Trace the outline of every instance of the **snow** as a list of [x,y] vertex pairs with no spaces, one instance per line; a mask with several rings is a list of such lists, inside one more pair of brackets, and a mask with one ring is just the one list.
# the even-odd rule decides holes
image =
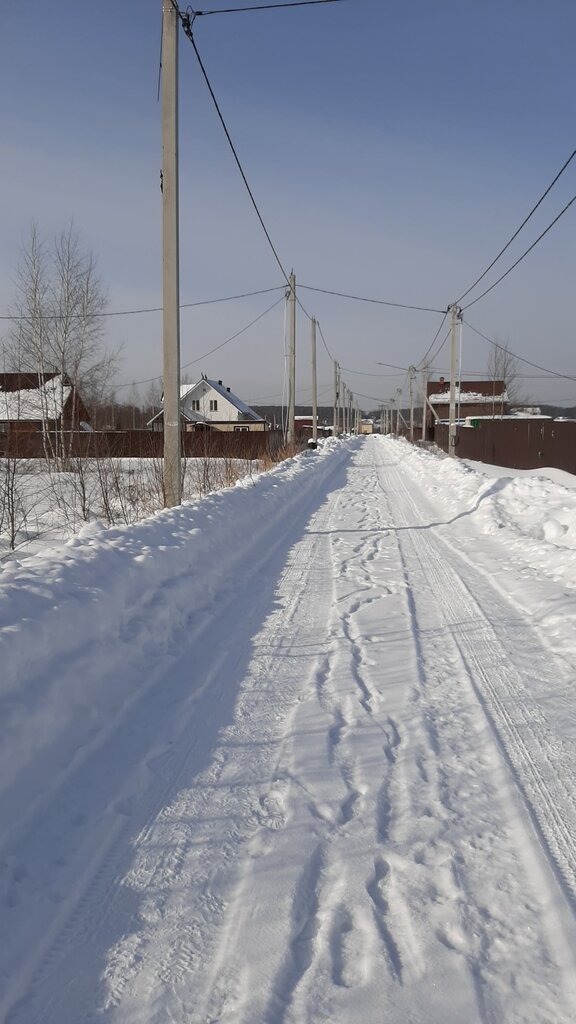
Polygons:
[[3,391],[0,387],[0,420],[10,421],[25,420],[39,421],[59,419],[72,390],[70,386],[63,384],[61,375],[57,375],[34,389],[23,389],[19,391]]
[[[455,391],[456,401],[460,404],[485,404],[506,403],[509,399],[506,391],[500,394],[487,394],[483,392],[476,392],[468,390],[461,390],[457,385]],[[437,392],[428,396],[431,404],[447,404],[450,400],[450,389],[443,392]]]
[[574,675],[576,664],[576,481],[565,474],[516,472],[445,459],[396,439],[371,436],[322,445],[236,486],[130,526],[86,525],[67,545],[5,566],[0,574],[0,819],[4,826],[0,842],[0,1020],[5,1024],[133,1024],[189,1021],[193,1024],[302,1024],[312,1022],[419,1024],[567,1024],[576,1021],[576,797]]

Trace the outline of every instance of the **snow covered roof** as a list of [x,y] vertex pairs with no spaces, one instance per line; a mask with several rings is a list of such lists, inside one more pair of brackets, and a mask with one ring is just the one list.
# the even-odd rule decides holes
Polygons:
[[[456,386],[455,390],[456,398],[456,402],[461,404],[488,404],[508,402],[508,395],[506,389],[501,393],[487,393],[476,391],[466,390],[464,385],[461,391],[460,387]],[[442,392],[429,395],[429,400],[432,405],[436,404],[441,405],[448,404],[450,400],[450,389]]]
[[180,394],[181,400],[197,388],[199,384],[205,383],[229,402],[241,413],[243,418],[258,422],[263,422],[263,417],[259,416],[257,412],[244,402],[220,381],[216,381],[203,377],[194,384],[181,385]]
[[257,414],[254,410],[226,387],[219,381],[207,380],[207,383],[223,397],[233,404],[244,417],[256,421],[261,421],[262,417]]
[[67,401],[72,391],[72,387],[63,381],[62,374],[55,374],[35,387],[23,387],[16,390],[10,389],[4,390],[0,380],[0,421],[24,421],[56,420],[60,419]]

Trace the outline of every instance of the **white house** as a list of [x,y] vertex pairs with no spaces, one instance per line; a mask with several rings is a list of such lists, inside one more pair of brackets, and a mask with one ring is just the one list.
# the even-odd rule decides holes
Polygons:
[[[221,381],[210,380],[202,374],[201,379],[194,384],[181,385],[180,394],[180,408],[186,431],[210,428],[215,430],[239,432],[252,431],[263,431],[268,429],[268,423],[249,406],[240,399]],[[161,429],[163,413],[161,412],[148,423],[155,429]]]

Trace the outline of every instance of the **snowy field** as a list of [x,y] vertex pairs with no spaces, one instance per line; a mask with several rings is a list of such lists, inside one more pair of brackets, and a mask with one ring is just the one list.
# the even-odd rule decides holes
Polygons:
[[130,526],[87,524],[66,545],[2,565],[0,572],[0,900],[0,1021],[4,1024],[572,1024],[576,1021],[576,480],[563,474],[522,474],[445,459],[391,438],[370,437],[326,444],[236,486]]
[[[75,535],[84,523],[97,520],[107,525],[134,523],[143,519],[164,507],[162,459],[153,458],[72,458],[70,470],[60,472],[44,460],[23,459],[9,460],[0,458],[0,562],[17,561],[61,544]],[[259,460],[205,457],[183,459],[182,497],[188,501],[231,485],[241,478],[251,477],[259,471]]]

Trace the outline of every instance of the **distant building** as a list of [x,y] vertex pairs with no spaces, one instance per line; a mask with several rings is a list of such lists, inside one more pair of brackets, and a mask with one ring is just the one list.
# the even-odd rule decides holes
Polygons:
[[[203,430],[208,429],[233,432],[264,431],[269,428],[268,422],[239,398],[220,380],[210,380],[203,375],[195,384],[182,385],[180,391],[180,408],[183,426],[186,431]],[[163,410],[147,423],[155,430],[163,430]]]
[[[313,419],[312,415],[295,415],[295,432],[297,436],[300,435],[311,436],[313,432]],[[332,425],[322,424],[317,422],[317,435],[322,436],[330,436],[332,433]]]
[[[469,417],[501,417],[507,415],[509,408],[509,401],[504,380],[477,381],[479,380],[456,382],[456,418],[463,422]],[[436,423],[448,422],[450,407],[450,383],[442,377],[437,381],[430,381],[427,385],[426,425],[429,430]]]

